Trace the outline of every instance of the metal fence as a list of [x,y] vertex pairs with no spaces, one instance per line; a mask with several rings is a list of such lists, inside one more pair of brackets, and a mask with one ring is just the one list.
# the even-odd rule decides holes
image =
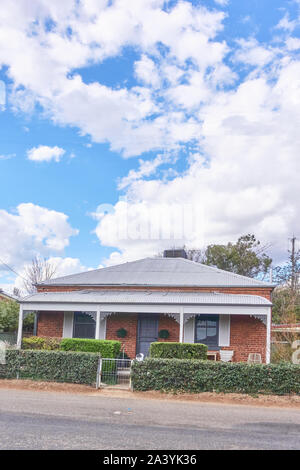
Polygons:
[[11,345],[16,345],[17,341],[17,333],[13,332],[0,332],[0,341],[3,342],[7,343]]
[[97,378],[97,388],[108,386],[115,386],[119,388],[131,388],[131,382],[130,378],[132,359],[119,359],[101,358],[99,361],[98,371]]

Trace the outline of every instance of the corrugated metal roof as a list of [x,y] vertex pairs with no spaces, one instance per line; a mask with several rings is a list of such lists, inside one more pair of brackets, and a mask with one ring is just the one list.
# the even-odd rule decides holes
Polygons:
[[10,300],[14,300],[14,301],[18,302],[19,299],[16,297],[12,295],[7,293],[0,289],[0,297],[6,298]]
[[166,292],[144,291],[130,291],[130,292],[106,290],[101,291],[83,290],[84,291],[62,292],[57,292],[39,293],[31,295],[22,300],[22,303],[46,302],[57,303],[82,303],[113,304],[174,304],[221,305],[231,305],[270,306],[271,302],[264,297],[252,295],[228,294],[219,293],[185,292]]
[[54,279],[41,283],[41,285],[69,285],[92,286],[98,285],[151,286],[168,286],[173,287],[177,286],[198,287],[274,287],[270,283],[259,281],[255,279],[242,276],[198,263],[181,258],[146,258],[141,260],[126,263],[118,265]]

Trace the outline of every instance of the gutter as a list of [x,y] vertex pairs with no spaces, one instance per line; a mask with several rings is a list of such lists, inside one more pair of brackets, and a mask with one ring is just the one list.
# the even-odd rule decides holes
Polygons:
[[101,302],[101,300],[97,301],[83,301],[85,300],[77,301],[63,301],[65,300],[51,302],[51,301],[44,300],[34,301],[27,300],[19,303],[26,305],[26,303],[35,304],[41,303],[56,304],[64,303],[73,304],[99,304],[112,305],[116,304],[129,305],[165,305],[180,306],[184,305],[189,306],[221,306],[244,307],[272,307],[273,305],[272,303],[266,304],[245,304],[223,303],[185,303],[187,302],[179,303],[155,302],[150,303],[148,302],[120,302],[116,301],[112,302]]

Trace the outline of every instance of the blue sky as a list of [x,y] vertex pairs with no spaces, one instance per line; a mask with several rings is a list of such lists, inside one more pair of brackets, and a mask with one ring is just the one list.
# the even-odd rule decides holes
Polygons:
[[[233,241],[241,234],[253,232],[264,242],[271,244],[270,253],[279,263],[285,257],[288,237],[297,231],[300,212],[298,203],[300,78],[300,2],[296,0],[227,0],[180,1],[138,0],[124,1],[66,0],[62,6],[58,0],[29,2],[8,0],[0,10],[0,80],[5,84],[6,101],[0,104],[0,226],[1,236],[0,259],[22,274],[34,256],[50,258],[58,267],[59,275],[158,254],[165,247],[183,245],[202,248],[208,243]],[[9,291],[14,283],[20,287],[22,282],[3,267],[0,271],[0,285]],[[161,224],[156,234],[154,224]]]

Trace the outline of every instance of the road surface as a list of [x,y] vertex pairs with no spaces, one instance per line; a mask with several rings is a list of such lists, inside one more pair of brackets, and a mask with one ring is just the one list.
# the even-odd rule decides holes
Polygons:
[[0,449],[93,449],[134,450],[138,449],[151,450],[222,449],[300,449],[300,409],[270,408],[236,405],[213,404],[190,402],[110,397],[95,393],[89,395],[1,389],[0,394]]

